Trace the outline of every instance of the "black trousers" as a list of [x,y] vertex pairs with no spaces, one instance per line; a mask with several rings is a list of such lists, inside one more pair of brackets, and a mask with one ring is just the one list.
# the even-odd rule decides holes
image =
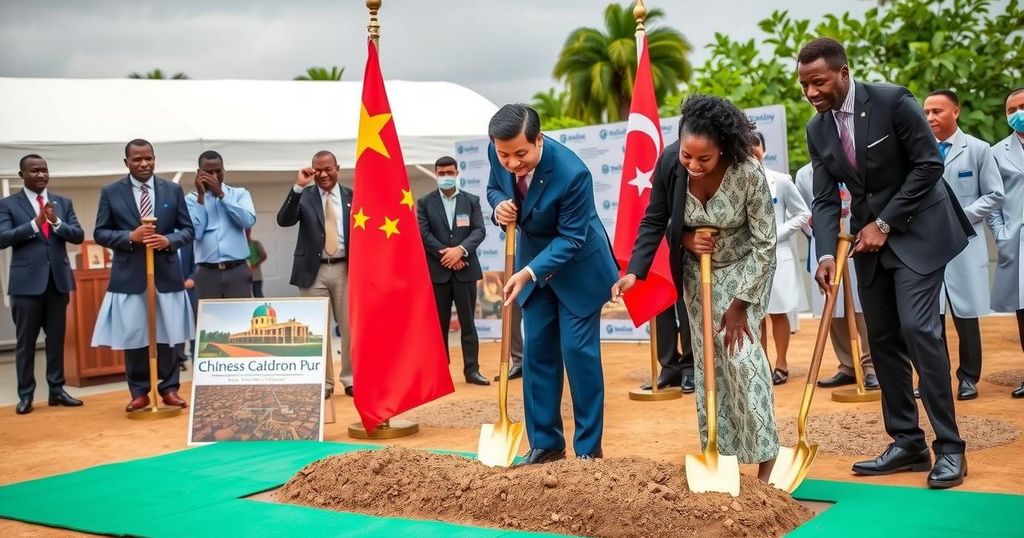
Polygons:
[[913,394],[912,368],[916,368],[921,379],[920,392],[924,406],[936,435],[932,447],[934,451],[945,453],[963,453],[966,445],[958,433],[950,377],[950,366],[942,335],[938,301],[945,267],[927,275],[921,275],[911,270],[886,246],[882,250],[872,279],[861,276],[859,288],[875,368],[882,394],[882,409],[886,430],[898,446],[906,450],[921,451],[928,447],[919,423],[918,409]]
[[197,268],[196,277],[196,288],[199,299],[242,298],[249,298],[253,297],[252,276],[251,271],[246,262],[224,270],[201,266]]
[[[959,339],[959,365],[956,373],[957,379],[962,381],[967,379],[977,384],[980,380],[982,363],[982,345],[979,318],[959,318],[953,311],[951,303],[948,310],[953,319],[953,323]],[[942,337],[947,346],[947,356],[948,354],[948,340],[946,332],[945,316],[941,316]]]
[[447,283],[434,283],[433,287],[438,310],[445,349],[450,361],[450,353],[448,349],[448,337],[451,318],[451,308],[454,301],[461,330],[461,340],[464,365],[464,376],[479,371],[479,341],[474,322],[474,313],[477,297],[477,282],[461,282],[451,278]]
[[[132,398],[147,394],[151,389],[149,373],[149,347],[124,350],[125,358],[126,378]],[[173,391],[178,391],[180,387],[179,376],[180,378],[179,358],[175,348],[166,344],[157,344],[158,377],[161,381],[157,386],[159,394],[163,395]]]
[[12,295],[10,299],[13,319],[16,327],[16,370],[18,395],[20,399],[32,399],[36,386],[34,372],[35,364],[36,342],[41,329],[45,332],[46,368],[47,383],[51,394],[60,393],[65,385],[64,368],[64,350],[66,319],[66,311],[70,295],[57,291],[51,275],[46,291],[41,295],[32,296]]
[[[662,368],[661,379],[680,380],[683,375],[693,376],[694,362],[687,311],[681,297],[678,302],[655,317],[656,331],[656,343],[659,362]],[[682,352],[679,351],[682,344]]]

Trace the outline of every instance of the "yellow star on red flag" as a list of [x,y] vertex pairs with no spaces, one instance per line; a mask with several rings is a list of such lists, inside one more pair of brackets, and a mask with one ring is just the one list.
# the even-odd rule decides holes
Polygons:
[[399,219],[392,220],[385,216],[384,219],[386,223],[377,229],[385,232],[388,239],[394,234],[399,234],[398,226]]
[[408,206],[412,210],[414,209],[415,203],[413,196],[410,190],[402,189],[403,196],[400,203]]
[[365,215],[361,207],[358,212],[352,215],[355,222],[353,226],[364,230],[367,228],[365,226],[370,217]]
[[357,138],[357,150],[356,159],[358,160],[365,150],[371,149],[387,158],[391,157],[381,136],[381,131],[391,118],[391,113],[386,113],[370,116],[365,105],[361,106],[360,115],[359,128]]

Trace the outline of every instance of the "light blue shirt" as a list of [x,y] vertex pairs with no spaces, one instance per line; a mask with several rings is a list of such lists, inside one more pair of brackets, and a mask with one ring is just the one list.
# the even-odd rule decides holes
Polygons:
[[250,193],[246,189],[222,184],[223,198],[219,199],[210,192],[205,193],[204,204],[198,204],[198,196],[194,191],[186,197],[186,204],[195,230],[194,251],[196,263],[215,263],[248,259],[249,253],[248,241],[244,229],[253,227],[256,219],[254,207]]
[[457,198],[459,191],[457,187],[450,198],[440,189],[438,189],[444,208],[449,227],[453,227],[455,215]]

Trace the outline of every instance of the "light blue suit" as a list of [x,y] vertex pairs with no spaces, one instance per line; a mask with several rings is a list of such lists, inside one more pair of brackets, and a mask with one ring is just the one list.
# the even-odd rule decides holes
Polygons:
[[1024,267],[1021,263],[1022,227],[1024,223],[1024,148],[1020,137],[1015,133],[1011,133],[1008,137],[992,146],[992,154],[996,161],[1003,183],[1005,196],[1003,206],[989,216],[989,223],[993,233],[998,252],[998,260],[991,297],[993,310],[1000,312],[1014,312],[1024,308],[1024,287],[1020,286],[1024,278]]
[[502,168],[492,143],[488,150],[491,167],[487,193],[492,208],[507,200],[516,200],[519,210],[516,270],[529,266],[537,280],[526,285],[519,296],[525,327],[523,370],[526,428],[531,448],[558,450],[566,448],[560,411],[563,373],[567,370],[575,418],[574,452],[578,455],[600,455],[603,430],[604,389],[600,349],[600,314],[602,306],[610,299],[610,290],[618,275],[607,234],[596,212],[591,173],[574,152],[545,136],[542,157],[534,172],[526,198],[519,204],[514,175]]

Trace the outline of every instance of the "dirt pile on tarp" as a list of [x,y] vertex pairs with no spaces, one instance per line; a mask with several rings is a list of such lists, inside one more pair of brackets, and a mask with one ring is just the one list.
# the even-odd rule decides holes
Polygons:
[[611,458],[591,461],[570,459],[546,464],[510,468],[489,468],[471,459],[395,447],[374,451],[360,451],[319,460],[302,469],[274,495],[281,502],[382,516],[440,520],[476,526],[605,537],[687,536],[716,537],[779,537],[811,518],[813,514],[788,495],[752,477],[741,477],[741,495],[735,498],[725,493],[695,494],[687,490],[684,467],[641,458]]

